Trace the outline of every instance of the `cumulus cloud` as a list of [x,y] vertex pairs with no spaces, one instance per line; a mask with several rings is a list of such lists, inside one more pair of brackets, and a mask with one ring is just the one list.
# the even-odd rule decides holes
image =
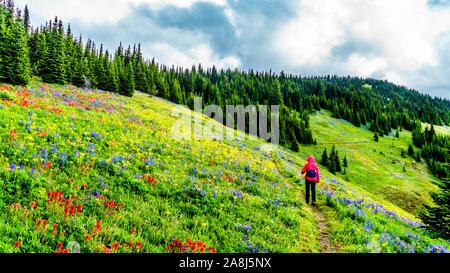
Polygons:
[[33,24],[38,25],[57,15],[66,22],[71,22],[72,30],[105,45],[113,51],[122,40],[126,44],[141,43],[146,56],[156,58],[159,63],[189,67],[200,62],[205,66],[238,67],[242,69],[269,70],[304,75],[330,74],[369,77],[384,79],[433,95],[450,98],[450,58],[448,54],[450,30],[450,0],[341,0],[337,1],[319,0],[183,0],[58,0],[43,0],[37,1],[15,0],[20,7],[29,4]]
[[[381,0],[374,1],[366,0],[344,0],[331,2],[324,0],[303,0],[298,10],[298,15],[279,31],[276,45],[280,50],[285,61],[291,65],[292,69],[300,71],[309,66],[316,67],[319,71],[321,67],[332,67],[337,74],[347,74],[366,77],[377,75],[399,84],[407,84],[411,87],[423,86],[415,80],[422,78],[414,75],[426,67],[431,71],[443,62],[438,53],[439,49],[436,43],[437,38],[442,34],[450,31],[450,11],[446,9],[437,10],[428,8],[430,3],[424,0],[399,0],[395,1]],[[433,92],[437,95],[449,97],[449,90],[446,94],[441,92]]]

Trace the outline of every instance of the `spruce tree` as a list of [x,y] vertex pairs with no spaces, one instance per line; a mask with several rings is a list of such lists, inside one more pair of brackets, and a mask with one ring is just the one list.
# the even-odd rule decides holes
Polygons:
[[331,153],[329,159],[329,165],[328,167],[330,172],[334,174],[335,174],[337,170],[336,169],[336,163],[335,165],[336,159],[336,154],[335,145],[333,145]]
[[42,78],[44,82],[51,83],[65,84],[66,80],[65,63],[65,46],[63,34],[58,24],[59,24],[57,17],[56,16],[51,33],[49,36],[50,39],[47,44],[47,52],[43,60],[44,70],[42,74]]
[[324,166],[329,167],[329,160],[327,152],[327,151],[326,147],[323,152],[322,157],[320,163],[320,164]]
[[0,5],[0,80],[15,85],[24,85],[28,84],[31,78],[31,72],[26,31],[23,22],[20,18],[15,18],[13,9],[14,5],[14,1],[8,1],[8,8],[6,8],[2,5]]
[[412,145],[410,144],[408,147],[408,155],[410,156],[414,156],[414,150]]
[[120,65],[118,66],[119,80],[119,93],[125,96],[131,97],[134,93],[135,87],[132,63],[130,62],[129,61],[127,65]]
[[339,154],[337,150],[336,150],[334,159],[334,163],[336,172],[338,172],[338,173],[342,171],[341,163],[339,158]]
[[447,220],[450,219],[450,181],[443,181],[440,192],[436,193],[430,193],[435,205],[424,205],[424,210],[422,210],[419,216],[426,225],[433,230],[440,233],[445,239],[450,239],[450,221]]
[[85,58],[81,58],[81,59],[78,60],[77,58],[75,61],[75,66],[73,72],[72,78],[71,80],[73,85],[77,86],[78,87],[86,87],[86,83],[85,72],[87,68],[87,62]]
[[[136,90],[138,90],[145,93],[149,93],[150,91],[150,85],[149,85],[146,73],[146,69],[145,65],[141,60],[140,54],[138,51],[136,59],[137,58],[139,60],[135,66],[135,80]],[[141,48],[137,49],[140,50],[140,49]]]
[[356,127],[361,127],[361,121],[359,113],[356,113],[355,117],[354,124]]
[[31,24],[30,21],[30,16],[28,6],[29,5],[25,5],[24,15],[23,22],[25,28],[26,34],[28,34],[30,29]]

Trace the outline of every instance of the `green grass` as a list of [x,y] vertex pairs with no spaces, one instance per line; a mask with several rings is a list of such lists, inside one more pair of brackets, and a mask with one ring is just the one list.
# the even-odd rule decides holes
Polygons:
[[[323,179],[318,190],[319,205],[327,220],[332,241],[342,252],[368,252],[366,240],[376,240],[383,231],[401,238],[402,242],[412,243],[406,234],[420,234],[421,247],[414,245],[415,250],[425,252],[434,251],[431,245],[438,243],[448,250],[448,244],[430,239],[433,235],[413,225],[415,212],[422,203],[430,202],[429,191],[437,189],[434,179],[423,165],[400,157],[400,149],[407,149],[411,133],[402,132],[400,139],[384,138],[378,143],[371,141],[372,134],[365,129],[355,127],[344,121],[332,119],[325,111],[312,116],[312,129],[319,142],[317,146],[304,146],[296,153],[266,143],[259,139],[248,139],[245,134],[226,129],[235,133],[233,138],[222,140],[177,140],[172,137],[174,125],[179,121],[173,111],[188,118],[195,117],[205,125],[210,119],[166,101],[138,93],[132,99],[97,90],[79,89],[71,86],[49,85],[34,79],[28,87],[0,86],[0,91],[10,96],[14,101],[0,99],[0,252],[57,252],[60,243],[63,249],[70,242],[79,242],[82,252],[138,252],[165,253],[174,251],[167,248],[172,241],[200,241],[221,253],[251,252],[257,243],[259,250],[288,253],[320,252],[319,233],[314,213],[301,199],[304,188],[300,171],[310,154],[320,157],[324,147],[330,148],[335,142],[341,156],[346,154],[349,160],[347,174],[334,176],[321,167]],[[359,208],[375,222],[374,229],[366,234],[361,229],[368,219],[358,216]],[[394,213],[392,217],[372,211],[363,205],[376,202],[383,212]],[[341,202],[343,197],[358,201],[357,205],[347,206]],[[383,252],[397,251],[396,245],[383,245]],[[404,161],[407,171],[403,174],[401,164],[392,164],[393,159]],[[78,205],[83,206],[79,213],[70,213],[71,204],[77,212]],[[328,188],[334,189],[335,196],[326,197]],[[46,230],[36,224],[47,219]],[[51,195],[61,191],[63,200]],[[240,225],[250,225],[251,229],[245,232]],[[396,178],[392,173],[402,174],[405,178]]]
[[[300,154],[303,158],[312,153],[319,162],[324,148],[330,153],[332,146],[336,145],[341,161],[346,154],[348,162],[348,167],[345,174],[336,174],[342,179],[357,187],[365,190],[373,196],[387,201],[415,215],[423,204],[429,204],[431,200],[429,192],[438,191],[436,184],[440,182],[431,175],[424,162],[417,162],[411,157],[402,158],[401,149],[407,151],[408,146],[412,141],[411,133],[407,131],[400,132],[400,138],[395,138],[394,133],[387,137],[380,138],[379,142],[373,141],[373,133],[364,127],[358,128],[346,121],[332,118],[328,112],[321,111],[311,116],[311,125],[313,133],[319,144],[315,146],[302,146]],[[402,171],[405,166],[406,172]]]

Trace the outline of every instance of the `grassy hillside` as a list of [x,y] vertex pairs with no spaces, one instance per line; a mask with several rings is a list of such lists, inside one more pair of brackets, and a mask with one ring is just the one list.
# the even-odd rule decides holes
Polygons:
[[318,146],[303,146],[300,153],[303,158],[312,153],[319,160],[325,147],[329,153],[335,144],[342,161],[345,154],[348,160],[348,167],[345,175],[339,175],[343,180],[347,180],[353,185],[368,191],[374,196],[387,201],[411,213],[416,213],[422,204],[432,202],[429,193],[440,189],[435,184],[440,182],[431,175],[426,166],[425,162],[416,162],[412,157],[401,157],[402,148],[405,152],[412,143],[411,132],[407,131],[400,132],[400,138],[395,138],[395,131],[388,137],[380,138],[379,142],[373,141],[373,133],[364,127],[358,128],[343,120],[332,119],[329,113],[322,111],[312,115],[311,121],[313,133],[318,142]]
[[[201,252],[321,252],[324,248],[319,215],[326,215],[327,231],[337,252],[437,252],[448,251],[449,244],[420,228],[421,224],[411,213],[415,207],[390,194],[384,179],[378,179],[391,169],[407,177],[392,179],[392,190],[413,195],[410,202],[427,202],[430,198],[420,190],[432,187],[432,180],[422,165],[413,166],[426,173],[414,172],[412,162],[405,159],[408,169],[405,174],[393,167],[385,170],[390,159],[377,154],[373,149],[386,152],[386,139],[375,145],[348,148],[349,165],[348,175],[350,184],[324,170],[319,196],[320,211],[303,204],[303,183],[299,171],[310,153],[315,154],[323,149],[321,142],[339,131],[343,134],[332,141],[342,141],[353,134],[363,141],[368,140],[361,129],[353,129],[321,112],[314,121],[313,128],[320,128],[319,147],[303,147],[299,155],[257,140],[248,140],[241,132],[227,140],[174,140],[172,129],[179,115],[195,117],[205,123],[210,120],[168,102],[138,93],[131,99],[102,91],[75,88],[71,86],[49,85],[35,79],[27,87],[0,86],[0,252],[66,252],[68,242],[78,242],[82,252],[170,252],[179,250]],[[397,145],[398,149],[407,143],[406,131]],[[361,159],[371,162],[363,166]]]

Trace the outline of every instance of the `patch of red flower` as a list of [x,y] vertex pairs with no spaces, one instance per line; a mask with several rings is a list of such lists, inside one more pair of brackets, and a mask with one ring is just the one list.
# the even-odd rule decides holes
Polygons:
[[47,131],[40,131],[36,134],[39,136],[47,136],[48,135]]
[[14,245],[15,248],[17,248],[22,244],[18,241],[16,241]]
[[33,208],[37,208],[38,207],[35,201],[31,201],[33,202],[30,202],[30,206]]
[[140,252],[142,245],[141,241],[140,243],[139,241],[136,246],[137,252]]
[[17,131],[10,131],[10,134],[9,139],[12,140],[16,138],[18,138]]
[[153,184],[155,187],[157,183],[156,179],[154,179],[150,174],[146,176],[145,175],[142,177],[142,181],[143,183],[146,179],[149,183],[153,183]]
[[73,204],[76,202],[75,197],[75,195],[71,195],[69,199],[65,199],[62,192],[49,192],[47,193],[48,197],[47,204],[50,205],[54,203],[59,204],[59,208],[64,206],[64,219],[66,220],[68,215],[69,216],[73,216],[75,214],[79,215],[82,211],[82,206],[79,204]]
[[44,166],[44,170],[47,170],[51,168],[52,166],[53,165],[49,162],[46,162]]
[[59,114],[63,113],[61,112],[63,111],[57,108],[48,108],[46,109],[52,112],[54,112]]
[[42,220],[39,219],[37,222],[36,226],[36,230],[38,230],[42,221]]
[[205,253],[205,249],[208,253],[216,253],[216,251],[212,246],[208,246],[202,242],[200,241],[197,242],[190,239],[187,239],[187,243],[183,243],[177,239],[167,245],[167,250],[168,250],[174,253],[186,253],[190,252],[195,253],[195,252],[200,253]]
[[58,250],[54,253],[70,253],[71,250],[69,249],[63,249],[63,244],[64,243],[60,242],[58,244]]
[[119,245],[119,243],[118,242],[114,242],[112,245],[112,249],[117,252]]
[[53,226],[52,235],[55,236],[56,235],[57,225],[58,224],[54,224]]
[[228,174],[223,175],[223,174],[220,176],[226,180],[233,181],[233,178],[229,176],[228,175]]

